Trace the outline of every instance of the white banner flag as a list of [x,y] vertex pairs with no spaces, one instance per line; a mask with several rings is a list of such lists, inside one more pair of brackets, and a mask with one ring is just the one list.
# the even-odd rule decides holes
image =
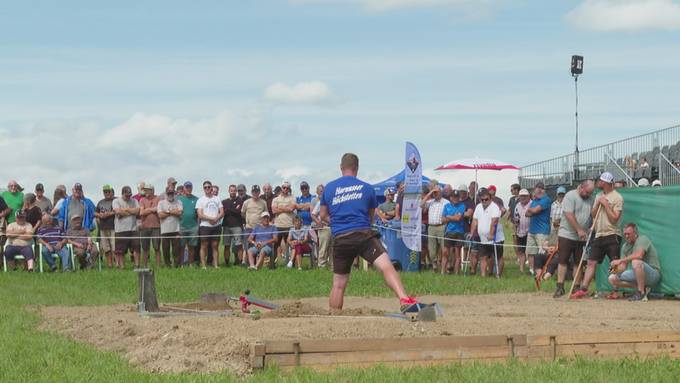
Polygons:
[[422,166],[420,154],[415,146],[411,142],[406,142],[404,182],[404,194],[401,223],[402,235],[402,239],[406,247],[414,251],[421,251],[421,239],[422,211],[420,206],[421,202],[422,188]]

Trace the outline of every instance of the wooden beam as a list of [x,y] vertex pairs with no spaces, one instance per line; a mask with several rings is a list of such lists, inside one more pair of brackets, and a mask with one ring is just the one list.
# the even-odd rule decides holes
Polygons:
[[[508,336],[454,336],[456,337],[416,338],[389,338],[367,339],[341,339],[319,340],[279,341],[271,341],[265,342],[266,354],[286,354],[295,352],[294,344],[299,342],[299,353],[329,352],[374,351],[408,350],[429,349],[441,349],[463,347],[508,346]],[[517,341],[527,343],[519,337]]]

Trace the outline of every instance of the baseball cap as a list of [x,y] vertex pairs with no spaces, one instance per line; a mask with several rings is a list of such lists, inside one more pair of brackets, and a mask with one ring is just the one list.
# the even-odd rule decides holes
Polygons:
[[113,190],[114,189],[110,186],[112,185],[106,184],[104,185],[102,190],[105,191]]
[[143,189],[146,189],[150,190],[154,189],[154,186],[153,185],[149,183],[145,183],[143,187]]
[[638,180],[638,186],[641,187],[645,187],[650,185],[650,184],[647,178],[642,178]]
[[534,188],[545,189],[545,186],[543,182],[539,182],[535,184]]
[[522,189],[520,190],[518,195],[521,196],[529,196],[530,194],[528,190],[526,189]]
[[291,185],[289,181],[283,181],[281,187],[286,187],[290,188]]
[[15,213],[15,217],[26,217],[26,210],[24,209],[17,209]]
[[460,196],[460,192],[457,190],[452,190],[450,194],[451,197],[454,197],[459,198]]
[[37,183],[35,187],[35,191],[44,191],[44,187],[42,183]]
[[387,187],[384,192],[384,194],[385,196],[390,195],[394,195],[395,193],[394,189],[390,187]]
[[467,192],[468,190],[467,186],[465,184],[461,184],[461,186],[460,184],[457,190],[462,191],[463,191]]
[[303,188],[309,188],[309,184],[305,181],[303,181],[300,183],[300,187]]
[[167,179],[167,183],[170,184],[176,184],[177,182],[177,181],[174,177],[170,177]]
[[497,189],[495,185],[489,185],[487,189],[490,190],[497,191]]
[[78,218],[82,218],[81,215],[77,214],[73,215],[71,218],[71,220],[74,220]]
[[268,212],[266,211],[264,212],[262,212],[260,216],[261,217],[265,217],[269,218],[270,216]]
[[80,191],[82,191],[82,184],[80,183],[75,183],[73,187],[73,189]]
[[603,172],[600,177],[599,179],[602,181],[610,184],[614,182],[614,176],[609,172]]
[[651,185],[653,187],[658,187],[662,186],[662,182],[661,181],[657,179],[658,180],[654,180]]
[[237,189],[238,190],[244,191],[246,190],[246,186],[243,184],[238,184]]
[[559,194],[566,194],[566,188],[562,186],[560,186],[559,188],[558,186],[556,193]]
[[193,186],[192,182],[188,181],[184,182],[183,186],[186,187],[192,188]]
[[260,187],[257,185],[252,185],[251,190],[251,192],[260,192]]

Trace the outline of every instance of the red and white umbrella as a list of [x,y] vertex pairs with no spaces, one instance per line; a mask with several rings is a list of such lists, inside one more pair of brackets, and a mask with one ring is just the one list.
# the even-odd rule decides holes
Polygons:
[[503,162],[491,159],[473,158],[464,159],[456,160],[444,165],[439,166],[434,170],[503,170],[507,169],[518,170],[519,168],[513,165]]

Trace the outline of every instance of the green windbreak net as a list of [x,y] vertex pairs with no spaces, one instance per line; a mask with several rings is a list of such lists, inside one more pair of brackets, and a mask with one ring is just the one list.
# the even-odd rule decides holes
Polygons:
[[[653,291],[666,294],[680,294],[680,186],[653,187],[617,189],[624,198],[624,210],[621,225],[630,222],[637,223],[640,234],[646,235],[651,240],[657,251],[660,260],[662,277],[660,282]],[[597,291],[608,291],[612,288],[607,279],[608,275],[609,263],[607,258],[597,269]]]

